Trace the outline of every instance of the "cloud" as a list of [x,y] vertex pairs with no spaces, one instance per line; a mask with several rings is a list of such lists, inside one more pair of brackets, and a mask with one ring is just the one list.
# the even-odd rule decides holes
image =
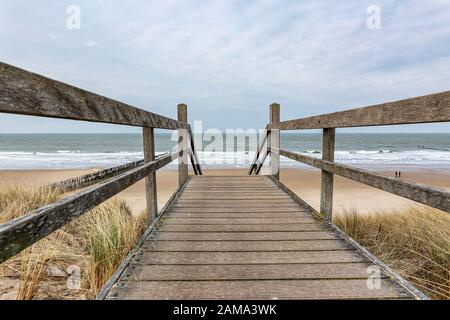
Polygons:
[[[449,1],[378,1],[382,16],[382,29],[370,30],[366,27],[367,9],[373,1],[241,1],[144,1],[132,0],[117,2],[88,0],[45,2],[36,10],[26,1],[4,0],[0,12],[0,60],[23,67],[168,116],[175,116],[175,105],[182,100],[190,105],[191,119],[208,119],[205,127],[263,127],[267,120],[268,106],[273,100],[282,103],[282,119],[293,118],[447,90],[450,77],[450,26],[448,22]],[[66,30],[67,8],[71,3],[80,6],[82,19],[81,30]]]

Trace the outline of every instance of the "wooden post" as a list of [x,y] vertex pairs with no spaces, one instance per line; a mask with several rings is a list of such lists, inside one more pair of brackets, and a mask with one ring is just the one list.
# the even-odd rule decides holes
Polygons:
[[[179,185],[182,186],[185,182],[188,177],[188,153],[184,151],[182,155],[179,159],[178,169],[179,171]],[[179,139],[178,144],[180,151],[188,147],[188,133],[186,129],[179,129],[178,132]],[[178,104],[178,121],[182,122],[187,123],[187,105],[183,104]]]
[[[267,143],[270,143],[270,175],[279,180],[280,160],[280,156],[279,152],[280,146],[280,130],[276,129],[268,131],[270,132],[270,136]],[[275,103],[270,106],[270,124],[276,123],[280,122],[280,104]]]
[[[333,185],[334,177],[333,173],[328,172],[322,170],[321,189],[321,201],[320,212],[325,215],[328,220],[332,220],[333,194]],[[334,162],[335,140],[335,128],[323,128],[322,154],[322,159],[329,161]]]
[[[146,192],[146,200],[148,221],[148,225],[150,225],[158,215],[157,195],[156,176],[156,172],[154,171],[147,176],[145,180]],[[144,156],[144,162],[150,162],[155,160],[155,148],[154,133],[154,129],[149,127],[144,127],[143,130]]]

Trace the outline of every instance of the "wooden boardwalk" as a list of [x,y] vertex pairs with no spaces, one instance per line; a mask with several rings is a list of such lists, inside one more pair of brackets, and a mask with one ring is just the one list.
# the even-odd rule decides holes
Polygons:
[[190,178],[165,211],[158,223],[146,237],[139,249],[124,265],[105,294],[106,299],[408,299],[416,297],[405,287],[382,272],[379,287],[372,287],[367,284],[377,285],[368,279],[374,269],[374,262],[326,223],[315,217],[310,208],[293,197],[271,178],[262,176],[229,177],[199,176]]

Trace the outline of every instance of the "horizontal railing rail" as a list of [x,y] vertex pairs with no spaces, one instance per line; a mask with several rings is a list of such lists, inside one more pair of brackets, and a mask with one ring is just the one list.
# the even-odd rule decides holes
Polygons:
[[102,203],[139,181],[145,178],[151,173],[165,166],[180,157],[182,153],[188,150],[184,150],[164,156],[157,160],[143,164],[136,168],[128,171],[108,181],[57,201],[19,218],[8,222],[0,226],[0,263],[1,263],[19,253],[26,248],[40,240]]
[[279,118],[279,109],[273,108],[280,105],[275,104],[271,105],[271,121],[268,125],[266,137],[270,137],[272,131],[289,130],[323,129],[322,150],[322,159],[280,149],[280,141],[272,140],[265,153],[261,153],[261,144],[258,148],[257,152],[249,170],[249,174],[260,174],[262,164],[270,154],[271,168],[271,175],[279,174],[279,161],[271,159],[280,155],[322,170],[320,212],[331,220],[332,214],[334,175],[338,175],[435,208],[445,211],[450,212],[450,195],[448,191],[396,178],[389,177],[334,162],[335,143],[335,128],[414,124],[445,122],[450,122],[450,91],[445,92],[355,109],[316,116],[286,121],[272,121]]

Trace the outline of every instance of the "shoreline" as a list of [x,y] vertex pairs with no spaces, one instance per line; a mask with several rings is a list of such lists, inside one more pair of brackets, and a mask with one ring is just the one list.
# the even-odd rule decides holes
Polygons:
[[[418,204],[412,201],[344,178],[336,176],[334,192],[334,212],[338,213],[347,210],[355,210],[363,214],[378,211],[402,210]],[[18,185],[28,187],[40,186],[97,171],[98,168],[85,169],[25,170],[0,170],[0,186]],[[312,168],[281,168],[281,181],[289,188],[318,211],[320,204],[320,183],[321,177],[320,170]],[[435,187],[450,190],[450,171],[437,168],[420,168],[415,166],[402,168],[402,179]],[[157,172],[158,207],[162,208],[178,187],[178,170],[165,169]],[[144,181],[139,181],[138,183],[119,193],[117,197],[126,201],[133,211],[140,214],[145,208],[145,190]],[[242,176],[247,174],[248,169],[204,169],[205,175],[233,175]],[[395,170],[370,170],[377,173],[393,177]],[[261,174],[267,174],[266,168]]]

